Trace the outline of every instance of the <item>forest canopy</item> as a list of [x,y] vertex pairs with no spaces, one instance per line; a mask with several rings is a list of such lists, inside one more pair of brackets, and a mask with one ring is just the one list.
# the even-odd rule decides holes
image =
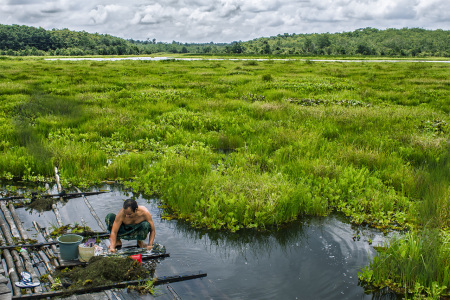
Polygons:
[[450,30],[429,30],[418,28],[409,28],[380,30],[373,28],[358,29],[352,32],[311,34],[284,33],[269,37],[263,37],[248,41],[234,41],[230,43],[182,43],[174,41],[170,43],[158,42],[154,39],[144,41],[120,38],[105,34],[74,31],[67,29],[54,29],[50,30],[22,25],[0,25],[0,55],[23,56],[45,56],[118,55],[143,55],[157,53],[225,54],[306,56],[310,55],[367,56],[443,57],[450,57]]

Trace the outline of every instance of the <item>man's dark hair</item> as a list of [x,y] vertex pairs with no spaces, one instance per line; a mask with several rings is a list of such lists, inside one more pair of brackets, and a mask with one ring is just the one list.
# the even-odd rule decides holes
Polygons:
[[123,209],[127,209],[129,207],[131,208],[134,213],[137,210],[138,206],[137,202],[133,199],[126,199],[123,205]]

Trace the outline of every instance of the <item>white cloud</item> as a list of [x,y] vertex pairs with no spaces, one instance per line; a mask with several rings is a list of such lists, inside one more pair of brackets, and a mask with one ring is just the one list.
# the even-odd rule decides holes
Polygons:
[[47,28],[66,28],[91,32],[105,33],[126,38],[140,39],[155,38],[159,41],[204,42],[230,42],[236,40],[247,40],[259,37],[286,33],[336,32],[343,31],[352,31],[358,28],[369,27],[383,28],[416,27],[449,29],[450,18],[447,0],[280,0],[168,0],[164,1],[148,0],[118,0],[113,3],[109,0],[0,0],[0,19],[3,24],[21,24]]

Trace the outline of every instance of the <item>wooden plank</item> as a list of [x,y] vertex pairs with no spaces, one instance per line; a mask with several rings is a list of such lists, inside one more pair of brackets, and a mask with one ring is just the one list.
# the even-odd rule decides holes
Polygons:
[[0,276],[0,284],[7,284],[9,281],[5,276],[1,275]]

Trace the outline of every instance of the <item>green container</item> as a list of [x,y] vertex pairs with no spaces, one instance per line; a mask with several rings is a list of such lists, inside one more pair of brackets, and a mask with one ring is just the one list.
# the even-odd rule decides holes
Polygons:
[[81,242],[83,239],[83,237],[79,235],[73,234],[66,234],[57,238],[58,242],[59,242],[60,252],[60,256],[62,260],[74,260],[78,259],[78,246]]

